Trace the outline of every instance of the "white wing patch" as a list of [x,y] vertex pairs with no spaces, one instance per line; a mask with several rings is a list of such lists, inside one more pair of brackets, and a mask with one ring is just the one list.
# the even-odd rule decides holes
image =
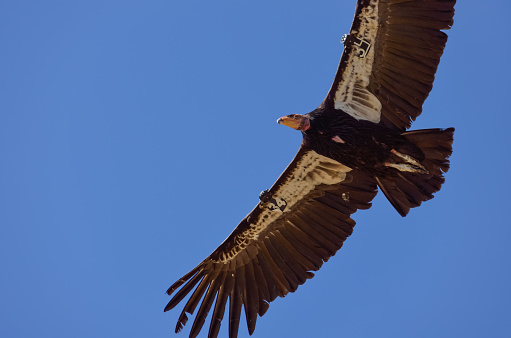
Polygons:
[[263,209],[258,222],[256,222],[255,227],[251,229],[247,237],[257,239],[259,233],[266,228],[274,221],[285,213],[290,211],[296,203],[313,190],[319,185],[323,184],[332,185],[342,182],[346,177],[346,173],[352,170],[352,169],[338,162],[324,156],[320,155],[313,151],[307,151],[298,163],[294,171],[288,176],[286,181],[282,183],[277,191],[272,192],[272,196],[276,199],[285,201],[287,207],[282,210],[278,208],[269,208],[268,203],[260,203],[258,207]]
[[[267,202],[260,202],[256,208],[260,208],[262,210],[257,220],[251,220],[251,227],[244,232],[242,236],[237,236],[234,240],[236,244],[229,252],[222,252],[217,261],[225,263],[234,259],[238,259],[237,255],[245,249],[253,251],[248,253],[250,257],[254,257],[257,253],[256,249],[248,245],[249,241],[258,239],[260,233],[280,217],[292,210],[294,205],[321,184],[333,185],[344,181],[346,177],[346,173],[352,170],[352,169],[338,162],[310,150],[305,152],[301,157],[294,169],[286,178],[285,182],[279,182],[278,190],[270,189],[271,197],[269,197]],[[276,205],[271,201],[276,201]]]
[[371,46],[367,52],[364,51],[365,56],[361,57],[355,53],[351,53],[345,68],[342,80],[340,81],[335,93],[334,101],[336,109],[342,110],[356,119],[361,119],[370,121],[378,124],[380,120],[382,104],[367,88],[374,61],[374,46],[378,28],[378,0],[373,0],[365,7],[364,7],[358,17],[360,24],[359,30],[352,30],[349,34],[359,39],[368,42]]

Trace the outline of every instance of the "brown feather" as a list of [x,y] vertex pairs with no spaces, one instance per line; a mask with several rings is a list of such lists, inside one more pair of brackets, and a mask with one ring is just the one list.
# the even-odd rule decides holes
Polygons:
[[259,294],[257,284],[258,281],[256,281],[254,272],[251,261],[245,267],[245,280],[246,284],[245,289],[246,294],[244,306],[245,310],[246,320],[250,336],[254,332],[257,318],[257,314],[259,309]]
[[228,296],[232,291],[231,291],[233,283],[233,277],[228,275],[232,272],[227,270],[224,272],[218,280],[219,284],[219,289],[211,321],[208,337],[213,338],[217,338],[221,324],[224,314],[227,300]]
[[241,287],[240,279],[243,278],[241,273],[236,273],[233,277],[234,284],[231,290],[230,298],[229,313],[229,338],[236,338],[237,336],[241,311],[242,301],[243,303],[242,294],[243,291]]

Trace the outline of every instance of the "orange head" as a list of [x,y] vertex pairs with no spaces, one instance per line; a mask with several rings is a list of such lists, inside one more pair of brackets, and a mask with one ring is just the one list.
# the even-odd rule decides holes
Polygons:
[[282,124],[294,129],[304,131],[309,129],[310,127],[310,122],[309,118],[304,115],[296,114],[292,114],[285,116],[278,119],[277,122],[280,124]]

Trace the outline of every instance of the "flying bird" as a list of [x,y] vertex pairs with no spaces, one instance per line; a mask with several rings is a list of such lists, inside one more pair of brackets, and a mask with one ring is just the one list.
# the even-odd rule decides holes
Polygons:
[[448,171],[453,139],[454,128],[406,131],[422,110],[422,105],[432,88],[435,73],[448,37],[443,31],[452,27],[455,0],[358,0],[351,30],[343,38],[344,48],[331,89],[318,108],[305,115],[293,114],[278,118],[278,123],[301,131],[303,139],[296,156],[270,189],[261,192],[259,202],[217,249],[167,290],[168,296],[177,291],[164,310],[171,310],[189,294],[174,331],[179,332],[188,320],[188,315],[197,311],[189,336],[196,337],[201,330],[209,312],[213,307],[208,337],[217,337],[228,304],[229,338],[236,338],[243,307],[250,335],[255,329],[257,316],[263,316],[273,300],[293,292],[339,250],[356,225],[350,215],[359,209],[368,209],[379,188],[401,216],[406,216],[411,209],[432,198],[444,182],[443,174]]

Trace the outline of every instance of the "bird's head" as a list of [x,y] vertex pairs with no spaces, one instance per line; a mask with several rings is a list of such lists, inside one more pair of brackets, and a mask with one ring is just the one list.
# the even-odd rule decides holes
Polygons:
[[310,127],[310,119],[304,115],[296,114],[291,114],[286,116],[282,117],[277,120],[277,123],[288,126],[289,127],[298,130],[304,131],[309,129]]

